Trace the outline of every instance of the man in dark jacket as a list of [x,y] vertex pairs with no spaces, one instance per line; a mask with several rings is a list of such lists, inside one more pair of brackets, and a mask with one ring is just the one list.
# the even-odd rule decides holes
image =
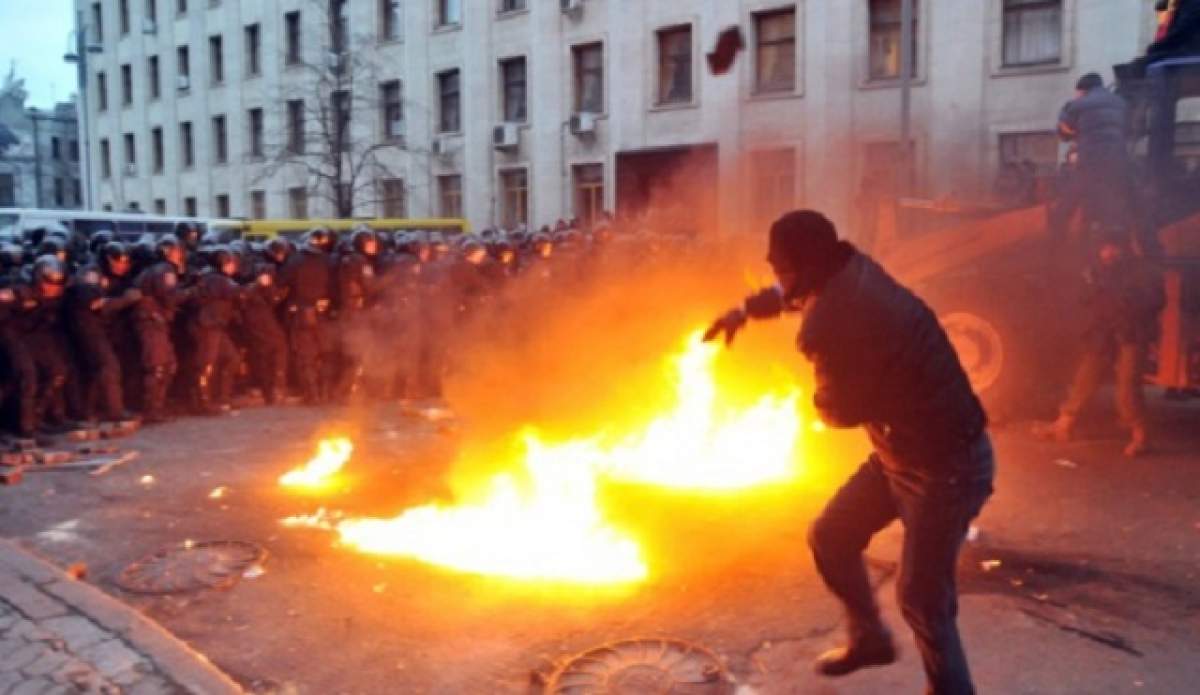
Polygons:
[[897,587],[900,607],[917,640],[931,693],[955,695],[974,692],[956,622],[955,566],[960,546],[973,519],[991,493],[994,463],[984,412],[945,333],[930,309],[908,290],[896,283],[879,265],[847,243],[838,241],[832,223],[815,211],[788,212],[771,227],[769,260],[780,284],[754,295],[716,321],[705,336],[708,340],[724,334],[728,343],[750,318],[774,318],[787,311],[804,312],[797,346],[816,369],[815,405],[823,420],[836,427],[865,427],[875,451],[828,504],[811,529],[809,540],[820,576],[847,609],[849,645],[822,655],[815,666],[820,674],[838,677],[868,666],[890,664],[897,658],[891,637],[881,620],[861,555],[874,535],[898,518],[906,528]]
[[328,230],[317,228],[308,233],[303,248],[289,257],[280,270],[278,285],[287,292],[285,315],[292,361],[302,396],[307,404],[318,404],[327,401],[332,380],[334,365],[331,360],[329,318],[334,288],[333,268],[327,250],[333,237]]
[[1126,139],[1128,107],[1124,99],[1106,89],[1099,74],[1089,73],[1078,79],[1076,97],[1064,106],[1059,116],[1058,133],[1063,140],[1075,143],[1078,155],[1076,173],[1086,225],[1115,225],[1132,234],[1135,225],[1132,202],[1132,184]]

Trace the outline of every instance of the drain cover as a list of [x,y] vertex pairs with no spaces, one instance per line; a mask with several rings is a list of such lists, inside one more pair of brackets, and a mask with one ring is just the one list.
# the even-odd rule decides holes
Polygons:
[[596,648],[575,657],[552,676],[544,692],[550,695],[730,695],[734,690],[733,681],[717,657],[707,649],[681,641],[662,639],[635,639],[617,642]]
[[204,589],[227,589],[237,582],[247,569],[266,560],[266,550],[256,544],[240,541],[211,541],[190,543],[165,547],[125,568],[117,579],[116,584],[128,592],[144,594],[166,594],[181,593]]

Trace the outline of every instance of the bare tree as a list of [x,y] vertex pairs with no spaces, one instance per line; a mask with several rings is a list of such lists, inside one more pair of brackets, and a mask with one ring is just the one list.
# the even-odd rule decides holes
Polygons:
[[336,218],[351,218],[358,208],[380,202],[383,193],[378,186],[379,180],[398,177],[388,163],[390,153],[411,153],[404,141],[403,119],[406,108],[402,92],[384,97],[383,86],[387,82],[402,90],[399,74],[385,76],[373,51],[374,38],[350,35],[347,0],[308,0],[312,12],[321,18],[319,53],[306,44],[292,62],[298,77],[285,80],[278,103],[284,104],[284,128],[272,138],[263,138],[260,155],[266,162],[257,179],[273,178],[279,171],[303,171],[309,198],[328,202]]

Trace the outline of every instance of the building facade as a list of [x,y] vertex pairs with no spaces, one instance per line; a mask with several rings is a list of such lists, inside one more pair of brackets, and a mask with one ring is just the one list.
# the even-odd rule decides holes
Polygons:
[[52,208],[72,209],[81,207],[84,199],[81,182],[79,133],[75,103],[59,103],[52,109],[38,109],[26,106],[27,95],[22,82],[10,74],[0,88],[0,207]]
[[[637,210],[650,201],[677,206],[732,231],[799,204],[821,207],[845,224],[871,199],[891,193],[900,129],[900,0],[105,0],[76,0],[90,42],[102,44],[102,53],[91,56],[87,80],[90,138],[98,207],[219,216],[310,217],[339,214],[468,217],[475,226],[545,223],[564,217]],[[915,194],[976,201],[988,198],[1002,164],[1027,161],[1051,170],[1058,157],[1054,120],[1080,74],[1130,60],[1150,41],[1154,26],[1153,0],[917,0],[912,107]],[[741,25],[748,45],[730,75],[712,76],[703,60],[720,29]]]

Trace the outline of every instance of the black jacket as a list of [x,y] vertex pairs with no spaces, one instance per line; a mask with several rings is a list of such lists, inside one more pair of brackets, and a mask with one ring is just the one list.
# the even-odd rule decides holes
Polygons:
[[814,404],[827,424],[840,427],[864,426],[887,468],[934,478],[954,476],[964,472],[955,468],[971,460],[961,453],[984,432],[987,418],[945,333],[933,312],[914,294],[894,281],[881,267],[865,255],[855,252],[840,271],[831,277],[807,309],[798,338],[798,347],[815,366],[816,382]]

